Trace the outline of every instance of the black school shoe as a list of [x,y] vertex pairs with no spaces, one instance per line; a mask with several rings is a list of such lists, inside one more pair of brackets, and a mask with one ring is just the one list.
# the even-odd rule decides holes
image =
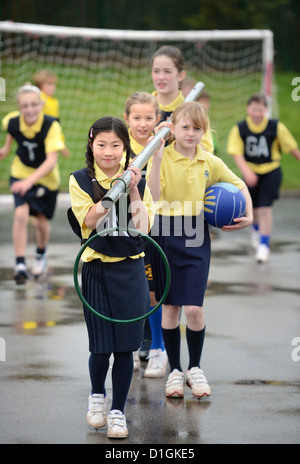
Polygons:
[[149,352],[151,348],[152,340],[150,340],[146,339],[148,340],[143,340],[139,353],[139,357],[141,361],[146,361],[148,360]]

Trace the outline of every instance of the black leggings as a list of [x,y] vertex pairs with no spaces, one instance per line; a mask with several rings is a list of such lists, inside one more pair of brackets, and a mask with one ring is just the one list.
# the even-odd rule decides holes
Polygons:
[[[123,414],[133,374],[133,357],[132,352],[122,352],[120,353],[114,353],[114,361],[112,369],[112,388],[113,394],[111,410],[115,409],[120,410]],[[106,395],[105,382],[109,366],[109,362],[110,354],[99,354],[91,353],[89,360],[89,367],[92,389],[91,394],[102,394]]]

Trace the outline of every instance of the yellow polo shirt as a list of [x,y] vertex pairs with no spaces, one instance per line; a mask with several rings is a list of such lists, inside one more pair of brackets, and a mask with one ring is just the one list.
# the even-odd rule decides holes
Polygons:
[[135,155],[139,155],[144,149],[145,147],[138,143],[133,137],[131,133],[131,131],[129,128],[129,135],[131,148],[133,152]]
[[[211,131],[210,124],[207,130],[203,136],[201,142],[201,144],[205,150],[213,154],[215,150],[214,143]],[[164,106],[159,103],[159,108],[161,111],[170,112],[174,112],[177,107],[184,102],[184,97],[180,89],[178,95],[175,100],[169,104],[165,106]],[[156,98],[157,96],[157,91],[155,91],[152,93]]]
[[[135,155],[137,156],[143,151],[145,147],[140,144],[132,137],[131,131],[129,128],[128,133],[129,131],[130,145],[132,150]],[[125,167],[126,157],[126,151],[124,151],[123,157],[121,162]],[[145,177],[145,172],[146,172],[145,168],[143,168],[142,173],[143,177]],[[131,164],[134,158],[132,160],[131,158],[129,165]]]
[[[206,189],[213,184],[219,182],[228,182],[234,184],[241,190],[245,187],[245,183],[229,169],[221,159],[203,150],[199,144],[193,161],[175,150],[175,142],[174,142],[164,149],[160,172],[160,179],[161,193],[159,201],[156,205],[156,213],[165,216],[192,216],[199,215],[203,208],[203,203]],[[151,159],[147,173],[147,179],[151,171],[152,161]]]
[[[160,111],[169,112],[173,112],[180,104],[184,102],[184,97],[180,89],[178,92],[178,96],[170,103],[166,105],[162,105],[159,101],[159,107]],[[157,91],[155,91],[151,94],[154,95],[157,99]]]
[[41,91],[41,99],[43,100],[44,104],[43,113],[52,117],[59,119],[59,103],[57,99],[53,97],[46,94],[45,92]]
[[[72,209],[80,225],[83,239],[88,239],[92,231],[92,230],[87,227],[84,220],[91,207],[95,204],[90,196],[85,191],[81,189],[74,176],[71,174],[69,184],[69,189]],[[100,253],[98,253],[87,246],[82,256],[82,260],[86,263],[95,259],[99,259],[105,262],[115,262],[125,260],[127,257],[110,257]],[[123,167],[121,163],[118,173],[113,178],[109,178],[99,167],[95,162],[94,166],[95,170],[95,177],[104,189],[110,189],[112,180],[118,175],[123,173]],[[155,211],[153,200],[148,186],[145,187],[143,202],[148,212],[150,226],[149,231],[152,226],[154,221]],[[143,252],[139,255],[129,257],[135,259],[145,256]]]
[[[274,140],[271,147],[271,162],[261,164],[257,164],[249,162],[247,164],[251,170],[257,174],[266,174],[281,166],[281,152],[288,153],[297,148],[297,142],[287,128],[282,122],[278,121],[277,130],[277,136]],[[230,131],[227,144],[227,154],[234,156],[244,156],[244,142],[240,136],[239,129],[236,124]],[[266,129],[269,120],[266,116],[259,125],[255,124],[249,116],[245,118],[250,131],[256,134],[261,133]]]

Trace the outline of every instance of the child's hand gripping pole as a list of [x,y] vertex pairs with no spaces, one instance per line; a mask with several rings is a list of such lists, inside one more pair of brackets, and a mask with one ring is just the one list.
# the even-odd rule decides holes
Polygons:
[[[158,149],[160,147],[162,138],[166,139],[169,135],[170,129],[169,127],[162,127],[154,137],[144,149],[136,158],[131,165],[132,167],[136,167],[142,170],[146,165],[152,156]],[[114,183],[110,190],[106,194],[101,201],[102,206],[106,209],[110,209],[118,200],[122,194],[126,192],[131,182],[131,172],[127,170],[122,176],[114,180]],[[205,86],[203,82],[198,82],[189,93],[185,98],[184,102],[196,101],[203,90]]]

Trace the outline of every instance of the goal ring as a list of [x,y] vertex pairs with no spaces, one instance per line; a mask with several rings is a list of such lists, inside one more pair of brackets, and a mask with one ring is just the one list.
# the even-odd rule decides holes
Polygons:
[[[89,238],[81,248],[76,258],[74,266],[73,277],[74,282],[76,291],[80,299],[86,308],[90,310],[94,314],[98,317],[107,321],[114,323],[123,324],[127,324],[141,321],[149,317],[156,312],[165,300],[170,288],[170,269],[168,261],[166,256],[164,252],[158,244],[150,237],[148,235],[134,229],[129,228],[125,229],[122,229],[118,227],[103,230]],[[93,308],[86,300],[82,294],[78,280],[78,270],[80,259],[83,253],[90,243],[96,238],[103,235],[111,232],[120,231],[120,230],[125,231],[136,234],[140,234],[138,235],[146,239],[157,249],[163,260],[164,265],[166,272],[166,283],[164,291],[162,296],[160,300],[151,311],[142,316],[136,318],[128,319],[119,319],[111,318],[100,313]]]

